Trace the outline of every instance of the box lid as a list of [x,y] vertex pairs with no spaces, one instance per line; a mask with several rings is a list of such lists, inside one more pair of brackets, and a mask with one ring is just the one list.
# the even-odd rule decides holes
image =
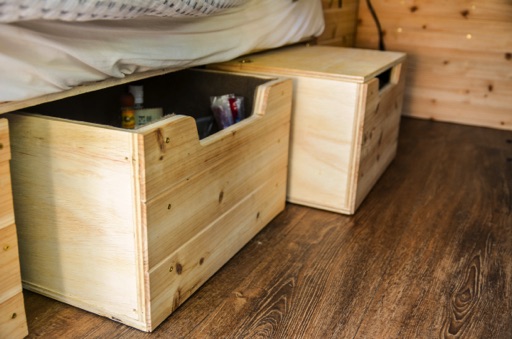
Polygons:
[[393,66],[403,61],[406,55],[404,53],[363,49],[337,47],[331,46],[308,46],[302,45],[245,56],[226,63],[212,65],[213,68],[229,70],[268,73],[292,76],[305,76],[340,80],[349,82],[364,83]]

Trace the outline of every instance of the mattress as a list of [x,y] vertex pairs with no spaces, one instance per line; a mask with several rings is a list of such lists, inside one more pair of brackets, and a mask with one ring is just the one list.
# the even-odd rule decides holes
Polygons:
[[[24,100],[71,89],[78,86],[111,78],[121,79],[134,74],[165,68],[180,69],[229,60],[254,51],[274,48],[294,43],[320,35],[324,28],[321,0],[157,0],[151,1],[108,0],[52,0],[42,1],[47,7],[38,7],[31,1],[32,7],[22,6],[24,1],[4,0],[0,6],[0,102]],[[72,4],[88,5],[93,12],[86,12],[79,8],[73,12]],[[131,15],[120,10],[127,11],[126,3],[139,7]],[[7,9],[11,2],[17,4],[17,12],[14,7]],[[161,6],[165,4],[172,9],[165,12]],[[90,2],[103,4],[98,9]],[[56,7],[52,9],[48,4],[53,2]]]

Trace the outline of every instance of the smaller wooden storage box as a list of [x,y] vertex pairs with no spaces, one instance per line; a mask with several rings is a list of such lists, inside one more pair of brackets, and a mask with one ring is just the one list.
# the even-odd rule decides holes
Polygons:
[[[165,112],[210,113],[210,96],[233,93],[245,97],[252,116],[199,141],[194,118],[182,115],[168,116],[152,124],[133,130],[126,130],[99,124],[25,113],[7,114],[12,125],[13,155],[13,187],[16,215],[18,219],[23,282],[26,288],[146,331],[151,331],[182,303],[261,229],[285,207],[285,201],[292,84],[290,80],[202,71],[182,71],[143,81],[146,101],[162,105]],[[31,109],[35,111],[92,119],[103,103],[113,101],[116,115],[120,88],[110,88]]]
[[213,69],[252,74],[278,75],[294,78],[294,87],[289,175],[287,199],[291,202],[347,214],[353,214],[394,157],[396,152],[404,87],[404,66],[405,54],[401,53],[322,46],[299,46],[245,57],[230,62],[208,66]]
[[25,337],[28,333],[25,312],[20,272],[20,268],[18,252],[18,245],[12,198],[9,160],[11,156],[8,125],[7,119],[0,119],[0,338],[20,339]]

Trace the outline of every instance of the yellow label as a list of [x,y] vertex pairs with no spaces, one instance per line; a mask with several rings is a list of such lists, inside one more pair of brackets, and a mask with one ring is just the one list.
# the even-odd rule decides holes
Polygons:
[[122,128],[130,129],[134,129],[135,125],[135,111],[131,108],[126,108],[122,109]]

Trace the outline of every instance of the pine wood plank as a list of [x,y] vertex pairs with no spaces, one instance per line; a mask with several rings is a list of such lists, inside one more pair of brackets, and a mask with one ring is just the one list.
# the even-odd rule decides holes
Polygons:
[[324,10],[324,15],[325,27],[323,32],[320,36],[316,38],[317,43],[321,45],[333,45],[343,47],[353,47],[355,42],[357,14],[359,0],[346,0],[342,1],[334,0],[323,0],[322,3]]
[[0,162],[5,162],[9,160],[10,160],[11,156],[10,149],[10,142],[8,126],[8,121],[5,119],[0,119]]
[[20,292],[8,299],[0,302],[0,338],[19,339],[25,338],[28,334],[27,329],[26,317],[24,309],[24,303],[23,294]]
[[[440,120],[510,130],[512,126],[509,122],[511,117],[512,97],[508,94],[510,90],[510,74],[512,55],[512,37],[509,33],[512,29],[512,6],[508,0],[491,0],[484,3],[469,2],[464,0],[450,1],[435,1],[431,0],[405,1],[378,0],[372,2],[380,21],[384,34],[385,47],[389,50],[406,52],[409,57],[405,110],[410,116],[425,117],[434,117]],[[356,47],[376,49],[378,45],[378,36],[375,24],[365,2],[361,2],[359,10],[359,21],[357,30]],[[443,100],[445,105],[424,105],[423,98],[436,89],[439,91],[433,100]],[[441,98],[443,92],[447,97]]]
[[14,223],[14,208],[12,198],[12,193],[10,171],[9,161],[0,162],[0,229],[7,227]]
[[[133,134],[119,129],[99,128],[93,124],[70,123],[65,120],[55,118],[19,115],[10,115],[12,135],[16,135],[16,142],[12,147],[17,160],[12,162],[12,171],[17,174],[12,178],[15,197],[23,281],[27,288],[46,293],[81,307],[92,307],[102,314],[139,320],[140,302],[137,298],[137,285],[133,277],[137,276],[135,239],[134,235],[136,206],[134,190],[135,178],[132,160],[136,154],[133,145]],[[104,305],[109,305],[110,313],[104,309]],[[110,270],[110,266],[116,266],[116,271]],[[119,208],[119,206],[131,206],[131,208]]]
[[1,270],[0,279],[0,304],[22,292],[18,252],[18,248],[16,232],[16,227],[13,223],[12,225],[0,229],[0,266]]

